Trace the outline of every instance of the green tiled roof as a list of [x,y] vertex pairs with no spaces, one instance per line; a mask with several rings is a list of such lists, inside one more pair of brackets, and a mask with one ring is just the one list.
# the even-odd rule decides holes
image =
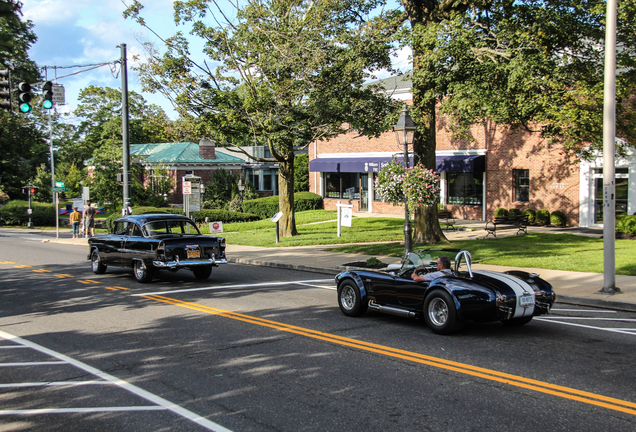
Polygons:
[[236,164],[243,164],[244,160],[227,154],[221,151],[217,147],[215,150],[216,159],[204,159],[199,154],[199,145],[191,142],[179,142],[177,143],[161,143],[139,144],[130,144],[130,150],[131,154],[141,156],[148,163],[162,163],[167,164],[190,163]]

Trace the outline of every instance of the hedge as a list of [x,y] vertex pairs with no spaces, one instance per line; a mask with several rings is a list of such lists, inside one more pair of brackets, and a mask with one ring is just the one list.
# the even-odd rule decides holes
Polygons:
[[621,215],[616,218],[616,232],[623,233],[627,233],[636,234],[636,215],[628,216],[630,215]]
[[509,215],[508,210],[504,208],[499,208],[495,210],[495,217],[505,217]]
[[526,215],[527,217],[528,223],[535,223],[536,219],[536,212],[532,209],[525,209],[522,213],[522,215]]
[[[209,209],[198,212],[194,212],[189,216],[198,224],[205,223],[205,219],[207,216],[209,221],[220,221],[225,223],[234,222],[256,221],[260,219],[257,215],[214,209]],[[183,209],[179,208],[160,208],[144,206],[134,207],[132,209],[134,215],[151,214],[176,214],[185,215]],[[120,214],[115,213],[106,219],[107,227],[109,232],[112,232],[113,228],[113,224],[115,220],[121,217]]]
[[[12,225],[27,226],[29,219],[29,215],[27,211],[29,207],[28,201],[12,200],[0,208],[0,219],[3,225]],[[54,204],[50,203],[31,202],[31,207],[32,211],[31,220],[34,226],[55,226],[56,222],[56,209]]]
[[[279,196],[272,196],[258,199],[244,201],[242,205],[244,212],[258,215],[260,219],[267,219],[273,217],[279,210]],[[299,192],[294,194],[294,208],[295,212],[323,209],[322,196],[309,192]]]
[[565,216],[562,212],[557,210],[557,211],[552,212],[550,216],[550,221],[551,225],[558,226],[565,226],[566,221]]
[[509,208],[508,215],[511,216],[518,216],[522,214],[521,210],[517,208],[511,208],[510,210]]
[[540,225],[548,225],[550,222],[550,212],[544,209],[543,209],[536,211],[536,223]]

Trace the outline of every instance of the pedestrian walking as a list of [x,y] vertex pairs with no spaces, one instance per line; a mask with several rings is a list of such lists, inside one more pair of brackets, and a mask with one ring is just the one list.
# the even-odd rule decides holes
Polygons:
[[91,205],[91,202],[87,202],[87,207],[85,211],[86,215],[86,237],[92,237],[95,235],[94,226],[94,217],[96,213],[96,209]]

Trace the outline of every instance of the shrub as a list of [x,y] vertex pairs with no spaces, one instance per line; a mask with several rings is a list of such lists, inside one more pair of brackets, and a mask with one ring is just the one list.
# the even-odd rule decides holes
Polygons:
[[550,221],[551,225],[558,226],[565,226],[566,220],[565,216],[562,212],[557,210],[557,211],[552,212],[550,216]]
[[195,212],[191,214],[191,218],[198,224],[205,223],[205,218],[207,217],[209,222],[219,221],[224,223],[237,222],[247,222],[260,220],[259,216],[252,214],[216,209],[210,209],[208,210],[203,210],[199,212]]
[[[257,215],[262,219],[270,218],[279,211],[279,196],[272,196],[268,197],[244,201],[242,207],[244,212]],[[322,199],[319,195],[309,192],[299,192],[294,195],[295,206],[294,207],[296,212],[311,210],[317,210],[322,209]]]
[[509,215],[508,210],[507,210],[504,208],[497,208],[495,212],[495,217],[504,217]]
[[508,215],[511,216],[518,216],[522,214],[521,210],[517,208],[511,208],[510,210],[509,208]]
[[544,209],[543,209],[536,211],[536,222],[540,225],[548,225],[550,222],[550,212]]
[[636,234],[636,215],[631,216],[625,215],[621,215],[616,218],[616,232],[623,233],[627,233]]
[[532,209],[525,209],[522,213],[522,214],[527,216],[528,223],[535,223],[536,219],[536,212]]
[[[13,225],[26,226],[29,220],[29,215],[27,211],[29,207],[28,201],[13,200],[9,202],[0,209],[0,218],[5,225]],[[32,202],[31,205],[32,212],[31,217],[31,222],[36,226],[56,226],[56,213],[55,205],[51,203],[46,203]]]

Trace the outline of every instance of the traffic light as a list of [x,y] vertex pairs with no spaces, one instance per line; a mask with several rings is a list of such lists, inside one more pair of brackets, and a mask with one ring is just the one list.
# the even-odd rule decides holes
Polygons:
[[53,85],[51,81],[48,81],[43,84],[42,89],[42,94],[43,100],[42,105],[44,109],[49,109],[53,108],[54,103],[53,102]]
[[0,72],[0,109],[3,109],[8,112],[12,111],[11,90],[11,75],[9,69],[2,69]]
[[18,89],[19,93],[18,96],[19,104],[19,108],[20,112],[25,113],[29,113],[32,109],[30,103],[32,99],[31,89],[31,85],[26,82],[20,82],[18,85]]
[[29,190],[29,194],[32,195],[36,194],[38,191],[38,187],[31,186]]

